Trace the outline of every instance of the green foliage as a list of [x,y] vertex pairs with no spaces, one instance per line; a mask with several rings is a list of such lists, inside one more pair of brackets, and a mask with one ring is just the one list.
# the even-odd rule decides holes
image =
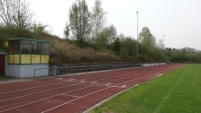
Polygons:
[[47,34],[47,31],[44,29],[48,26],[46,25],[41,24],[43,23],[37,23],[39,24],[36,23],[34,24],[32,30],[33,28],[33,33],[40,35],[43,34]]
[[119,54],[119,52],[121,48],[121,43],[119,38],[115,38],[117,39],[113,42],[113,50],[117,53]]
[[103,9],[101,5],[102,3],[102,1],[100,0],[95,0],[94,6],[92,10],[92,15],[91,19],[92,27],[92,39],[97,38],[100,32],[102,32],[105,26],[104,26],[106,19],[105,14],[106,16],[106,13]]
[[115,40],[117,32],[116,34],[116,29],[112,24],[111,26],[104,28],[104,30],[103,31],[99,33],[97,38],[95,38],[95,46],[96,44],[97,48],[101,48],[104,49],[108,47],[111,48],[112,46],[113,41]]
[[81,0],[77,0],[77,2],[73,4],[69,12],[70,12],[69,17],[70,26],[73,36],[76,37],[76,38],[80,45],[82,45],[82,44],[86,39],[90,32],[90,27],[91,29],[90,22],[90,12],[88,11],[88,7],[85,1],[86,0],[79,1]]
[[137,41],[132,39],[133,38],[127,37],[123,38],[121,40],[121,48],[120,53],[124,56],[136,56],[136,53]]
[[36,38],[37,36],[33,33],[30,31],[26,29],[11,27],[2,27],[4,26],[0,27],[0,40],[2,40],[6,38],[20,37],[31,38]]
[[201,63],[201,51],[199,51],[189,48],[178,49],[166,48],[165,52],[166,56],[166,58],[168,61],[177,62],[188,62]]

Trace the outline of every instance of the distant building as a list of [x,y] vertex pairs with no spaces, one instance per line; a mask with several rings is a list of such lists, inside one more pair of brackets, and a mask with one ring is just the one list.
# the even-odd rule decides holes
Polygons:
[[[34,69],[39,68],[49,68],[49,53],[50,43],[49,41],[32,39],[26,38],[9,38],[3,42],[3,48],[0,49],[0,76],[4,75],[5,76],[10,76],[20,78],[24,78],[33,77],[34,75]],[[47,70],[39,70],[38,72],[37,70],[36,76],[44,76],[49,74],[49,71]]]

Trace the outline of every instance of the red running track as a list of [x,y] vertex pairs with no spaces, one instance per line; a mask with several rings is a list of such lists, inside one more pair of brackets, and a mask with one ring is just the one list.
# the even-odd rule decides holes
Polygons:
[[120,70],[104,72],[83,75],[77,76],[66,76],[58,78],[54,78],[34,80],[12,83],[4,83],[0,84],[0,113],[81,113],[85,111],[103,100],[108,98],[112,96],[121,91],[125,90],[138,84],[146,81],[152,79],[157,76],[183,66],[183,64],[173,64],[169,65],[149,67],[135,68]]

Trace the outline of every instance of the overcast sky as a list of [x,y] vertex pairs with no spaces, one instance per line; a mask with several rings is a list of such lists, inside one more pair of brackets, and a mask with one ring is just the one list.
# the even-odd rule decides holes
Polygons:
[[[152,34],[156,37],[156,40],[162,39],[164,34],[165,46],[168,47],[177,48],[190,47],[201,50],[201,0],[102,0],[102,5],[103,9],[107,12],[107,25],[113,24],[117,28],[118,34],[122,33],[127,36],[130,36],[136,39],[137,35],[137,16],[136,11],[140,12],[139,13],[139,33],[143,27],[147,26],[150,30]],[[54,35],[56,35],[62,38],[64,37],[63,33],[65,25],[68,19],[69,9],[76,0],[29,0],[32,11],[34,15],[34,20],[48,25],[50,32]],[[92,9],[95,0],[86,0],[87,3],[90,10]]]

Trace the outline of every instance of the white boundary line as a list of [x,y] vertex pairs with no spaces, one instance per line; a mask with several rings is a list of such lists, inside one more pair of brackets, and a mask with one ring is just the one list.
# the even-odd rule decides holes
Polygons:
[[[154,75],[156,76],[151,79],[144,82],[139,83],[129,88],[119,92],[115,94],[104,100],[103,100],[95,105],[84,111],[83,113],[87,113],[96,107],[100,106],[102,104],[112,98],[118,95],[131,89],[143,83],[145,83],[157,78],[165,74],[161,74],[157,75]],[[171,69],[171,67],[167,70],[171,70],[173,68],[174,70],[173,66]],[[132,79],[131,81],[133,81]],[[163,71],[164,71],[164,70],[163,69]]]
[[82,96],[78,98],[74,99],[70,101],[68,101],[64,103],[59,105],[46,110],[40,113],[46,113],[47,112],[55,109],[67,104],[77,100],[83,98],[92,94],[100,92],[108,89],[112,87],[108,87],[106,88],[92,92]]
[[16,97],[2,100],[0,100],[0,103],[12,100],[18,99],[24,97],[30,96],[31,95],[38,94],[50,91],[52,91],[63,88],[68,87],[75,85],[81,85],[79,84],[72,84],[70,85],[65,85],[61,87],[59,87],[52,89],[48,90],[44,90],[32,93],[29,93],[29,94]]
[[103,100],[95,105],[84,111],[83,113],[87,113],[96,107],[100,106],[102,104],[112,98],[116,96],[121,94],[122,93],[127,91],[133,88],[138,86],[139,85],[150,81],[154,79],[160,77],[158,76],[154,77],[154,78],[147,81],[136,84],[135,85],[131,87],[121,91],[111,96],[104,100]]
[[[59,84],[66,84],[66,82],[62,82],[64,83],[56,83],[48,84],[37,86],[30,87],[28,88],[24,88],[17,90],[8,91],[2,92],[0,94],[9,93],[11,93],[21,91],[32,89],[36,88],[40,88],[41,87],[54,85]],[[33,80],[32,82],[34,82]]]
[[175,88],[175,87],[179,85],[177,84],[179,84],[181,80],[188,71],[189,71],[190,67],[189,66],[187,70],[184,70],[186,71],[182,73],[182,74],[173,86],[169,91],[166,96],[165,96],[161,102],[154,111],[153,113],[159,113],[159,112],[161,109],[163,105],[167,100],[172,93],[172,92]]
[[66,92],[63,92],[49,97],[41,99],[27,103],[19,106],[14,107],[7,109],[3,109],[5,110],[0,111],[0,113],[3,112],[11,110],[25,106],[31,104],[42,101],[48,99],[61,95],[65,93],[69,93],[72,92],[77,91],[91,87],[93,86],[87,86],[83,88],[81,88],[67,92],[69,91]]

